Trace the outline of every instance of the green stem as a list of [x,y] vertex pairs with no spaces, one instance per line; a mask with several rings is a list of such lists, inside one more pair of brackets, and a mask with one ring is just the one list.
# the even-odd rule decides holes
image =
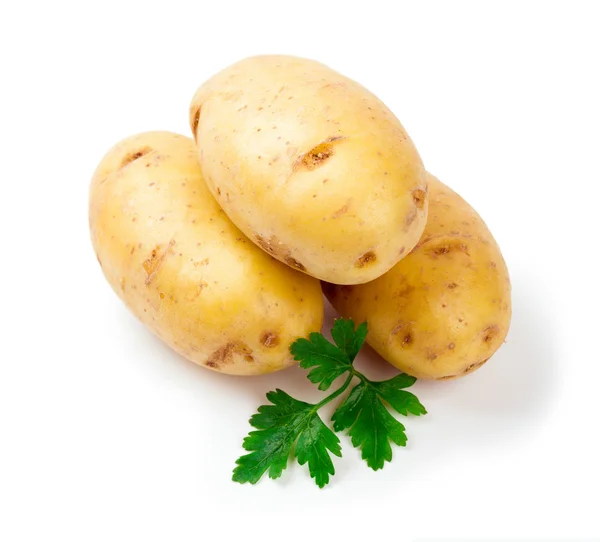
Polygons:
[[353,366],[350,370],[352,375],[352,376],[356,376],[358,378],[364,383],[366,384],[370,384],[370,381],[361,373],[355,370]]
[[343,393],[348,387],[354,376],[359,375],[356,371],[352,368],[349,373],[348,377],[342,386],[314,406],[313,411],[315,412],[325,405],[333,400]]

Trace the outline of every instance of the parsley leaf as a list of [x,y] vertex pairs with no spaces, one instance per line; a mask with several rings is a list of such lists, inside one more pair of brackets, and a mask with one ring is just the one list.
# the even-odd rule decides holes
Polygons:
[[341,458],[341,450],[337,436],[323,423],[317,414],[316,405],[297,400],[281,390],[267,393],[267,399],[273,404],[260,406],[257,412],[250,420],[250,424],[258,430],[250,432],[243,442],[243,447],[250,453],[239,458],[233,474],[233,481],[254,484],[268,471],[269,477],[273,479],[280,477],[287,464],[294,443],[298,440],[295,454],[300,464],[308,463],[310,475],[314,478],[319,487],[323,487],[335,472],[328,450]]
[[318,384],[318,388],[323,391],[327,390],[336,379],[347,371],[351,369],[352,361],[347,354],[331,343],[321,333],[310,333],[309,340],[301,338],[296,341],[291,345],[290,350],[295,360],[300,361],[299,366],[305,369],[316,367],[307,374],[308,379],[313,383]]
[[362,322],[355,331],[353,319],[336,319],[332,328],[331,333],[336,345],[347,355],[350,361],[354,361],[367,336],[367,322]]
[[339,431],[350,428],[349,432],[353,446],[362,449],[362,457],[374,471],[384,467],[384,461],[391,461],[392,455],[390,440],[401,446],[405,445],[407,439],[404,426],[394,418],[380,401],[372,387],[361,382],[352,391],[348,397],[336,411],[332,418],[335,430]]
[[322,489],[329,481],[329,475],[335,475],[335,470],[331,458],[327,450],[339,457],[342,457],[340,442],[338,438],[332,430],[327,427],[316,413],[310,419],[306,428],[300,435],[296,447],[295,454],[301,466],[308,462],[310,475],[314,478],[317,485]]
[[356,377],[360,380],[334,412],[332,418],[334,431],[348,430],[353,446],[361,449],[363,458],[372,469],[379,470],[392,458],[391,442],[404,447],[407,441],[404,426],[389,412],[386,403],[401,415],[421,415],[427,412],[415,395],[404,390],[415,383],[415,378],[403,373],[385,381],[377,382],[368,379],[354,368],[353,363],[367,336],[367,322],[361,324],[355,329],[353,320],[340,318],[335,321],[331,331],[334,345],[319,333],[311,333],[308,339],[298,339],[290,347],[290,351],[301,367],[310,370],[306,376],[322,390],[327,390],[337,378],[347,373],[345,382],[316,405],[295,399],[279,389],[266,394],[271,404],[260,406],[249,422],[255,429],[243,440],[243,446],[249,453],[238,459],[232,476],[235,482],[255,484],[266,472],[272,478],[279,478],[286,466],[292,453],[300,465],[308,464],[310,474],[320,488],[324,487],[335,473],[331,454],[341,457],[340,440],[317,414],[318,410],[344,393]]
[[396,411],[406,416],[409,412],[416,415],[425,414],[426,410],[414,395],[401,389],[412,385],[417,380],[409,375],[401,374],[389,380],[380,382],[373,382],[360,374],[361,382],[354,387],[344,402],[337,408],[332,417],[335,431],[348,430],[353,446],[362,449],[362,457],[374,471],[383,468],[385,461],[392,461],[392,452],[390,441],[400,446],[405,446],[407,439],[404,426],[391,415],[383,403],[382,399],[389,403]]
[[417,379],[404,373],[402,373],[388,380],[379,382],[369,382],[373,386],[378,396],[383,399],[400,414],[406,416],[410,413],[417,416],[426,414],[427,412],[425,408],[414,394],[400,389],[412,386]]

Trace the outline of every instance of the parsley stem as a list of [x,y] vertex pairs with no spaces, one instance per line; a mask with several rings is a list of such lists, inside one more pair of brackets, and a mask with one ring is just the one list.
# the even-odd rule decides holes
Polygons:
[[355,370],[354,367],[351,367],[350,371],[351,371],[352,376],[355,376],[360,379],[363,383],[368,385],[369,384],[372,382],[366,378],[363,374]]
[[348,377],[342,386],[314,406],[313,411],[315,412],[325,405],[333,400],[343,393],[348,387],[356,373],[353,368],[349,373]]

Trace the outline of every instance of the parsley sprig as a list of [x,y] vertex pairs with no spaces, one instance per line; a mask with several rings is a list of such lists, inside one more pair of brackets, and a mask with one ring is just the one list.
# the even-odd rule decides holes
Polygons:
[[426,410],[415,395],[404,390],[415,383],[416,378],[403,373],[384,381],[372,381],[355,369],[353,363],[367,336],[367,322],[362,323],[356,329],[352,319],[336,319],[331,331],[333,344],[320,333],[311,333],[308,339],[297,339],[289,348],[301,368],[310,369],[306,377],[322,391],[327,391],[337,379],[346,374],[346,378],[342,385],[318,403],[312,404],[295,399],[280,389],[267,393],[268,405],[260,406],[249,422],[255,429],[243,440],[243,446],[249,453],[237,459],[233,475],[233,481],[254,484],[267,472],[272,480],[280,477],[292,453],[300,465],[308,464],[310,474],[320,488],[326,485],[335,471],[331,455],[342,457],[340,442],[335,433],[326,425],[317,413],[321,408],[343,394],[357,378],[358,382],[337,408],[332,416],[333,428],[336,432],[347,430],[353,446],[361,450],[362,457],[370,468],[377,471],[393,458],[390,442],[400,446],[406,446],[405,427],[388,410],[387,405],[403,416],[426,414]]

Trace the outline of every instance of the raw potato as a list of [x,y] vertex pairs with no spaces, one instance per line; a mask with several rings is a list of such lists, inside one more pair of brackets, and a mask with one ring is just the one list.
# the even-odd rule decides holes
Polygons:
[[504,260],[498,246],[484,222],[471,206],[458,195],[434,177],[429,176],[429,219],[423,235],[416,248],[390,271],[375,281],[359,286],[339,286],[323,284],[324,291],[334,307],[344,316],[350,316],[359,322],[368,320],[369,330],[367,341],[385,359],[403,371],[419,378],[442,379],[465,375],[482,366],[502,344],[508,331],[511,317],[510,280]]
[[217,74],[197,91],[190,108],[190,121],[198,146],[201,166],[210,190],[231,219],[249,238],[278,259],[317,278],[340,284],[354,284],[370,281],[385,273],[415,246],[425,226],[427,211],[426,174],[416,149],[400,122],[384,104],[362,86],[317,62],[289,56],[261,56],[245,59]]
[[209,192],[202,178],[193,141],[183,136],[166,132],[149,132],[126,139],[111,149],[102,160],[93,177],[90,196],[90,225],[93,244],[104,273],[111,286],[133,313],[172,348],[187,358],[203,366],[229,374],[254,375],[282,369],[293,363],[288,349],[291,342],[321,328],[323,315],[323,299],[318,281],[301,273],[296,272],[272,258],[249,241],[228,219]]

